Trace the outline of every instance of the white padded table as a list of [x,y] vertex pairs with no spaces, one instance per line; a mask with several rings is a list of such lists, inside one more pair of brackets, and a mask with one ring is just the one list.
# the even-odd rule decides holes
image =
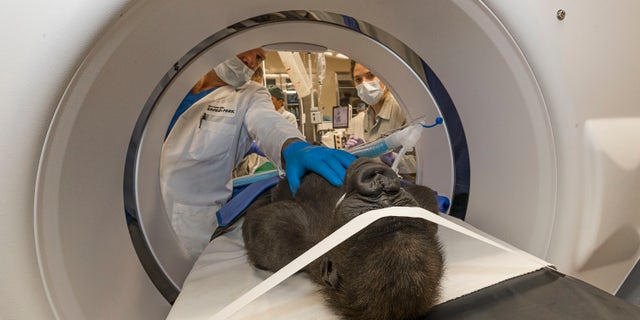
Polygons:
[[[182,289],[167,318],[173,320],[195,320],[214,319],[214,314],[268,277],[273,273],[254,268],[248,263],[244,247],[241,228],[238,227],[211,242],[196,262],[185,281]],[[514,277],[534,271],[549,265],[545,262],[477,230],[459,219],[441,215],[449,221],[499,243],[513,251],[504,250],[445,227],[439,226],[438,234],[445,254],[445,266],[440,303],[445,302]],[[240,310],[228,319],[339,319],[324,303],[321,296],[318,292],[319,286],[309,280],[305,274],[299,273],[290,277]],[[382,210],[406,210],[406,208],[388,208]]]

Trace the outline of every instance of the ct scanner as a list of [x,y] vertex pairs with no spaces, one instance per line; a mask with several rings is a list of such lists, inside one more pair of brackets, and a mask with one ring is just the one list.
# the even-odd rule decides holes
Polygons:
[[[1,136],[3,195],[0,228],[3,261],[0,265],[0,319],[164,319],[193,261],[179,250],[163,216],[157,181],[158,158],[162,135],[177,102],[203,72],[232,54],[267,44],[300,43],[327,47],[370,65],[393,89],[410,119],[445,114],[445,123],[461,123],[457,132],[442,130],[424,137],[417,148],[419,167],[418,180],[455,199],[458,154],[453,151],[451,134],[463,134],[467,146],[470,169],[468,204],[461,213],[469,224],[556,265],[558,269],[612,293],[631,283],[640,245],[640,109],[636,78],[640,73],[640,26],[637,21],[640,5],[637,1],[508,1],[502,0],[402,1],[271,1],[227,0],[59,1],[28,0],[5,5],[1,18],[3,49]],[[445,86],[455,105],[454,113],[444,114],[425,86],[423,62],[429,65]],[[125,209],[139,218],[139,232],[127,230]],[[359,22],[356,29],[346,21]]]

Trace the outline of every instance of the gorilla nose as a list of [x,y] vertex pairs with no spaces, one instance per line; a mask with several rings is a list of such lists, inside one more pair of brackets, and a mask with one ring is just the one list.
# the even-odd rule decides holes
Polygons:
[[400,189],[400,180],[394,171],[390,168],[384,165],[376,163],[369,163],[361,168],[356,180],[355,187],[358,192],[364,195],[371,196],[376,196],[383,192],[390,193],[397,193]]

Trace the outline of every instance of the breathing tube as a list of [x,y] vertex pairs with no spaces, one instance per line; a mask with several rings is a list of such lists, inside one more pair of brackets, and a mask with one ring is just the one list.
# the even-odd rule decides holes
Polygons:
[[376,157],[401,147],[401,149],[392,165],[392,169],[397,172],[397,168],[401,158],[406,152],[408,150],[414,147],[421,136],[423,128],[431,128],[443,123],[443,119],[441,117],[437,117],[432,125],[426,125],[422,122],[411,125],[398,130],[388,135],[371,142],[360,145],[348,150],[349,152],[357,157]]

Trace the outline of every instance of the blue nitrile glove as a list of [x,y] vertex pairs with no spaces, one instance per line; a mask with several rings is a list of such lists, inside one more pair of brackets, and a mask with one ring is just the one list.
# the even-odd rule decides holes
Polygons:
[[295,193],[299,186],[303,175],[308,171],[315,172],[324,178],[333,185],[338,186],[342,185],[346,173],[346,169],[352,162],[356,160],[356,157],[345,151],[333,149],[322,146],[314,146],[302,141],[291,143],[283,152],[283,156],[285,161],[285,172],[292,193]]
[[381,161],[391,167],[396,158],[396,154],[393,152],[389,152],[384,154],[379,157]]

